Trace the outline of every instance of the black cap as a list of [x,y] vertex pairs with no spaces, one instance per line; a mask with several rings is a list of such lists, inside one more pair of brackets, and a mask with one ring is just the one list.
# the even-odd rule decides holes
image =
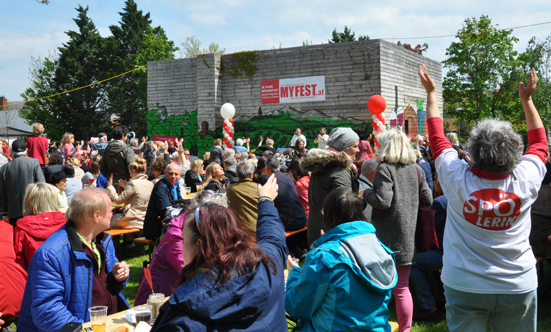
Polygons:
[[56,172],[51,175],[49,183],[53,185],[57,184],[58,183],[62,180],[67,179],[67,175],[62,171],[58,171],[60,172]]
[[15,153],[22,152],[26,150],[26,145],[25,141],[21,140],[15,140],[12,144],[12,151]]

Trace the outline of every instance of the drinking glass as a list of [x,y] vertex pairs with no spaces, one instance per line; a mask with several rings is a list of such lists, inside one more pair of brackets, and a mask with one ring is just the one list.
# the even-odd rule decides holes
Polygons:
[[203,189],[203,185],[198,185],[196,186],[197,190],[197,193],[200,193]]
[[106,328],[107,314],[108,307],[106,306],[96,306],[89,308],[90,319],[92,330],[94,332],[105,332]]
[[164,302],[165,297],[163,293],[155,293],[150,295],[147,304],[151,305],[152,309],[151,314],[152,312],[152,322],[154,322],[157,317],[159,313],[159,310],[161,306]]
[[191,192],[191,187],[185,187],[185,191],[186,195],[189,195]]
[[143,321],[147,323],[147,324],[151,324],[152,316],[152,306],[150,305],[142,305],[134,307],[135,316],[136,320],[136,326],[141,321]]

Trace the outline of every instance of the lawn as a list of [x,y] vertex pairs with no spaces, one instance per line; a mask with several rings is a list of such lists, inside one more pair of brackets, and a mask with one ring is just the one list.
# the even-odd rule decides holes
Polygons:
[[[550,294],[551,284],[551,265],[545,262],[545,276],[540,282],[540,287],[538,295],[538,327],[537,331],[551,331],[551,298]],[[133,264],[134,266],[130,268],[130,278],[123,292],[131,307],[133,307],[135,298],[139,285],[142,272],[142,265],[143,261],[148,260],[148,255],[142,255],[137,257],[129,258],[125,260],[128,264]],[[449,331],[445,320],[437,323],[413,322],[411,332],[444,332]],[[394,302],[391,299],[390,308],[390,320],[396,322],[397,320]]]

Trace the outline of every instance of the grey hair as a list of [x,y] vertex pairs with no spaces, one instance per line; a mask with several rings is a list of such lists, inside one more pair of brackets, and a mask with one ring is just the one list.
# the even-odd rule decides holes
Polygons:
[[138,143],[138,139],[137,138],[133,138],[130,140],[130,144],[133,145],[136,143]]
[[151,141],[147,141],[146,143],[145,141],[144,149],[147,150],[152,150],[153,148],[153,142]]
[[233,157],[228,157],[230,158],[224,158],[224,162],[223,163],[228,166],[236,165],[237,164],[237,160]]
[[487,119],[478,123],[471,131],[468,143],[468,150],[472,165],[477,168],[489,172],[506,174],[512,171],[520,164],[522,157],[522,145],[523,143],[521,135],[514,131],[510,122],[494,119]]
[[254,165],[250,162],[247,160],[243,160],[245,161],[242,161],[237,164],[237,168],[236,170],[237,176],[240,180],[250,178],[250,176],[254,173],[255,169]]
[[368,177],[376,171],[379,164],[376,159],[371,158],[373,159],[368,159],[363,162],[362,165],[361,170],[361,174],[365,176],[366,177]]
[[279,160],[275,157],[269,157],[266,162],[266,168],[270,170],[271,172],[275,172],[280,170],[280,164]]
[[230,149],[226,148],[226,149],[223,153],[223,158],[224,160],[228,158],[234,158],[235,156],[235,151],[232,149]]
[[101,216],[107,216],[107,203],[108,195],[106,190],[101,188],[87,188],[78,192],[72,199],[68,209],[65,215],[66,220],[72,220],[76,222],[86,222],[88,218],[92,218],[95,211],[99,211]]
[[227,208],[228,206],[228,200],[225,192],[222,193],[218,192],[218,193],[211,190],[205,190],[205,192],[209,191],[213,194],[210,196],[204,196],[200,194],[196,195],[196,196],[188,208],[188,211],[192,210],[207,203],[211,203],[219,205]]

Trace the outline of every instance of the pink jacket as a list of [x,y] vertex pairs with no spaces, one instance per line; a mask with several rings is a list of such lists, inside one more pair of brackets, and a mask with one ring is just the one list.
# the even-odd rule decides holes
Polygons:
[[[167,231],[163,237],[152,258],[150,269],[153,285],[154,293],[162,293],[166,296],[170,296],[177,287],[176,283],[180,273],[184,266],[182,250],[182,245],[183,237],[182,233],[185,219],[187,212],[171,220]],[[135,301],[135,305],[145,304],[152,293],[151,288],[145,277],[143,277],[138,290]]]
[[310,176],[305,176],[301,178],[296,182],[296,188],[299,198],[304,209],[306,213],[306,217],[309,221],[309,211],[308,194],[308,190],[309,186]]

